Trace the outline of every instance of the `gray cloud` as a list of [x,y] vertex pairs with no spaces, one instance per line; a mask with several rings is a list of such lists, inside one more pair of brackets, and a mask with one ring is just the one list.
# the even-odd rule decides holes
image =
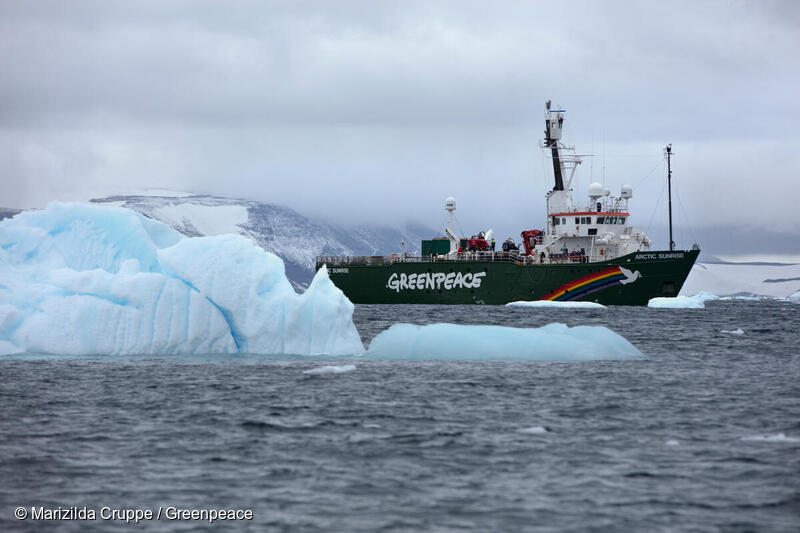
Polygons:
[[539,150],[543,101],[549,97],[568,108],[568,133],[580,151],[598,154],[580,169],[576,194],[594,178],[616,190],[623,182],[637,186],[632,211],[641,226],[664,216],[653,216],[663,184],[662,148],[668,141],[676,145],[675,176],[689,223],[698,227],[745,223],[779,231],[795,231],[792,199],[797,193],[800,105],[796,98],[800,68],[800,10],[791,2],[630,3],[562,2],[550,7],[540,3],[430,2],[51,2],[0,3],[0,169],[0,205],[23,207],[147,187],[165,187],[284,203],[331,219],[441,222],[443,197],[453,194],[459,199],[459,216],[467,233],[493,227],[504,234],[541,225],[551,173]]

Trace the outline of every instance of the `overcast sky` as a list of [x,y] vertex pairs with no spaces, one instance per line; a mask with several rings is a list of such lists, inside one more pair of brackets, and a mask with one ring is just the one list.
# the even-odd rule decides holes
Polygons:
[[443,199],[451,194],[459,200],[457,215],[466,234],[494,227],[502,236],[543,225],[545,192],[552,187],[552,172],[541,151],[544,101],[548,98],[567,109],[567,137],[587,158],[574,185],[581,202],[589,181],[603,181],[615,194],[622,184],[634,185],[633,222],[646,227],[664,226],[665,215],[663,146],[673,142],[677,222],[706,235],[743,226],[798,236],[800,175],[800,2],[375,2],[69,1],[5,1],[0,6],[0,207],[41,207],[51,200],[77,200],[156,187],[247,198],[289,205],[301,212],[334,221],[399,223],[411,219],[432,227],[444,226]]

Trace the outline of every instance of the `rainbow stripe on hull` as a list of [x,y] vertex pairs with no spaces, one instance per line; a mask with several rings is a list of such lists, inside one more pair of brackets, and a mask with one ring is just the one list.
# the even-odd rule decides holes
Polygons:
[[574,300],[616,284],[628,279],[619,266],[613,266],[577,279],[559,287],[546,296],[539,299],[550,301],[569,301]]

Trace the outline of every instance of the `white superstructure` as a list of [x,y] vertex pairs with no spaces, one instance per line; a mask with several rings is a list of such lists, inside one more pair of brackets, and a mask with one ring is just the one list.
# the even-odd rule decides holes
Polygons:
[[538,263],[569,262],[593,262],[607,260],[638,251],[648,250],[651,243],[640,227],[628,225],[629,203],[633,195],[632,187],[624,184],[617,196],[612,196],[610,191],[597,182],[589,185],[587,202],[579,205],[573,203],[571,186],[577,168],[582,162],[580,155],[576,154],[573,147],[567,146],[561,142],[565,111],[561,109],[552,109],[551,102],[547,100],[545,115],[546,130],[542,148],[548,150],[553,162],[555,186],[547,195],[547,223],[544,233],[533,231],[523,232],[525,249]]

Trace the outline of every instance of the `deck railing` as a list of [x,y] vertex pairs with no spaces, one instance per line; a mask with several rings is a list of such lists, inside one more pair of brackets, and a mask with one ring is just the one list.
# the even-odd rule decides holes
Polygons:
[[[507,262],[513,262],[519,264],[543,264],[538,257],[512,252],[482,252],[466,252],[453,256],[435,255],[417,256],[405,254],[393,254],[389,256],[316,256],[317,265],[325,264],[329,266],[367,265],[387,265],[395,263],[461,262],[476,261]],[[587,262],[588,258],[584,255],[579,256],[559,255],[552,255],[549,260],[545,259],[545,263],[551,264],[556,263],[580,263]]]

